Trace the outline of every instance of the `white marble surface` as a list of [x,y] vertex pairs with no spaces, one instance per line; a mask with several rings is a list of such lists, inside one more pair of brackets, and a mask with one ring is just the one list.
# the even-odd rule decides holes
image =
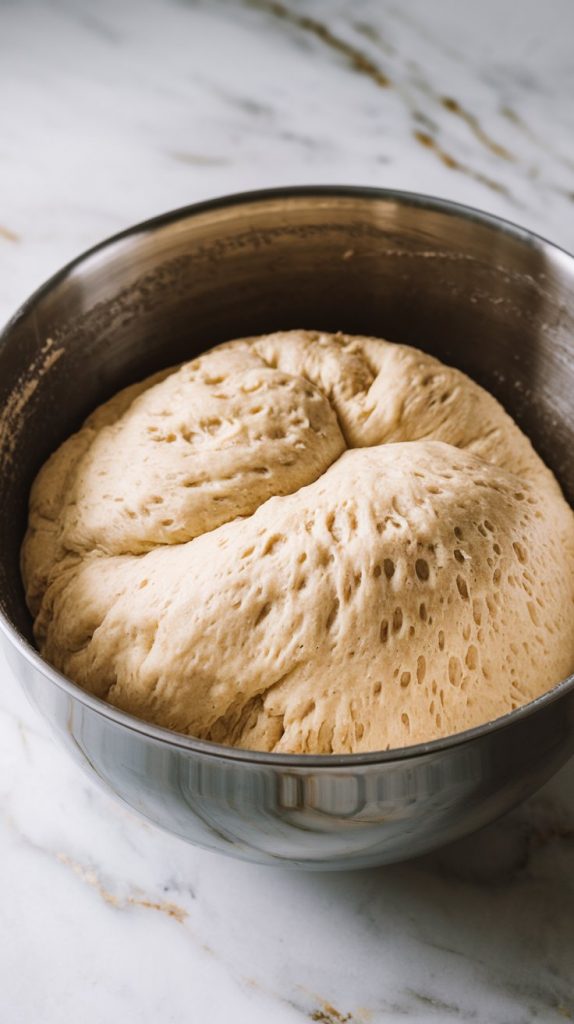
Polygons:
[[[574,8],[570,0],[458,0],[366,0],[335,2],[187,0],[124,2],[0,0],[0,319],[4,320],[37,284],[83,248],[138,219],[214,194],[283,183],[330,182],[375,184],[435,193],[502,214],[574,249],[574,63],[572,59]],[[353,875],[313,876],[245,865],[195,850],[143,823],[92,786],[55,746],[42,722],[27,705],[2,660],[0,674],[0,1020],[14,1024],[193,1022],[367,1024],[461,1020],[503,1024],[574,1019],[574,763],[521,809],[471,840],[415,863]]]

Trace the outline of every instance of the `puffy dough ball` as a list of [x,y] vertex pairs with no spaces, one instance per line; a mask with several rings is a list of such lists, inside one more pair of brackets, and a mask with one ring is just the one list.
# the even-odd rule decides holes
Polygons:
[[500,716],[545,691],[574,669],[574,517],[551,474],[495,399],[459,372],[414,349],[379,340],[296,331],[228,343],[183,366],[125,390],[101,408],[49,460],[35,481],[21,562],[38,643],[44,657],[86,689],[136,716],[192,735],[246,748],[289,752],[342,753],[398,747],[452,733]]

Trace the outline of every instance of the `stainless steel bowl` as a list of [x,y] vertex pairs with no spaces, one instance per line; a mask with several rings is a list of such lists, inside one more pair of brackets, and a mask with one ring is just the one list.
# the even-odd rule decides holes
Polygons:
[[296,756],[243,752],[180,735],[141,722],[88,695],[53,670],[33,648],[18,563],[30,484],[41,463],[94,406],[130,381],[194,355],[223,339],[284,328],[307,327],[378,335],[419,346],[466,371],[501,399],[557,474],[570,500],[574,498],[574,258],[524,230],[468,209],[419,196],[369,189],[305,188],[247,194],[190,207],[142,224],[96,247],[61,271],[34,295],[6,328],[0,343],[0,457],[2,496],[0,511],[0,626],[15,674],[65,746],[88,772],[146,817],[191,842],[262,863],[289,863],[310,868],[364,867],[413,856],[484,825],[539,786],[574,752],[574,677],[564,681],[541,698],[495,722],[449,738],[396,751],[348,756]]

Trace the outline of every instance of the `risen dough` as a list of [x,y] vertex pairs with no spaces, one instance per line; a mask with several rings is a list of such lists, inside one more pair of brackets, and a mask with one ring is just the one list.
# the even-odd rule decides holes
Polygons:
[[84,688],[138,717],[193,735],[246,748],[295,752],[352,752],[397,747],[447,734],[493,719],[538,695],[574,670],[574,517],[549,470],[495,399],[461,373],[416,350],[375,339],[294,331],[232,342],[123,391],[99,409],[45,464],[32,489],[29,526],[22,552],[23,575],[41,654]]

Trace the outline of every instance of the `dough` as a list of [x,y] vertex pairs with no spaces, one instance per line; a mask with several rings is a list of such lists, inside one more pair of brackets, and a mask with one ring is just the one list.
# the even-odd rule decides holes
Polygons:
[[498,717],[544,692],[574,670],[574,517],[553,476],[497,401],[463,374],[414,349],[371,338],[292,331],[227,343],[180,367],[126,389],[105,404],[45,463],[32,488],[28,530],[22,550],[23,576],[39,649],[46,659],[88,691],[145,720],[192,735],[244,748],[283,752],[340,753],[393,748],[450,734]]

